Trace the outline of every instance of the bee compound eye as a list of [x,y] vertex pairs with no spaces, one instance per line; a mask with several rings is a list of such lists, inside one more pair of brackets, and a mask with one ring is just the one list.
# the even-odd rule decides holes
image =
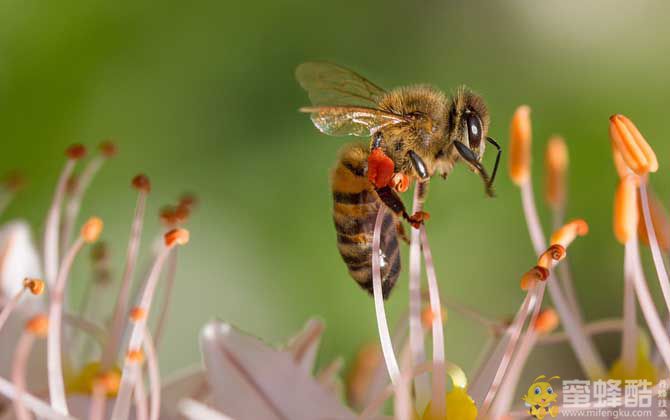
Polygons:
[[482,127],[480,119],[477,115],[473,113],[468,113],[466,123],[467,121],[468,139],[469,145],[471,149],[476,149],[480,146],[482,138]]
[[541,393],[541,389],[540,387],[536,387],[534,390],[535,395],[540,395]]
[[549,394],[552,394],[553,392],[553,390],[550,386],[547,390],[548,395]]

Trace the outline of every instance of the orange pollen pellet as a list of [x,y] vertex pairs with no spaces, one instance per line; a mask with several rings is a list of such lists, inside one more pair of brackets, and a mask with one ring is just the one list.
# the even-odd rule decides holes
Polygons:
[[48,317],[44,314],[39,314],[30,319],[26,324],[25,327],[27,331],[39,337],[46,337],[48,333]]
[[636,185],[633,175],[628,175],[620,180],[619,184],[615,193],[613,217],[613,228],[616,239],[622,244],[626,244],[634,235],[637,228],[638,220],[638,211]]
[[85,147],[86,146],[84,146],[80,144],[74,144],[67,148],[66,152],[66,156],[74,160],[78,160],[86,156],[87,151]]
[[144,359],[144,355],[142,351],[137,349],[135,350],[129,350],[126,355],[127,359],[131,362],[138,363],[142,363]]
[[610,117],[609,133],[614,147],[621,155],[626,165],[634,172],[639,175],[643,175],[658,170],[658,162],[654,152],[632,121],[623,115],[617,114]]
[[391,182],[394,189],[398,191],[399,192],[405,192],[408,190],[409,186],[409,177],[406,175],[402,173],[398,173],[394,174]]
[[534,330],[541,334],[545,334],[550,332],[557,328],[560,320],[556,312],[553,308],[549,308],[541,311],[538,315],[533,326]]
[[118,152],[118,148],[114,142],[110,140],[107,140],[102,142],[99,146],[100,153],[105,157],[108,158],[114,157]]
[[136,189],[143,192],[148,193],[151,191],[151,184],[149,179],[146,175],[142,174],[137,174],[132,180],[132,186]]
[[146,316],[146,311],[142,308],[138,307],[134,307],[130,312],[130,319],[135,322],[136,322],[142,319]]
[[29,289],[33,295],[38,295],[42,294],[45,288],[45,284],[42,280],[38,279],[30,278],[25,278],[23,284],[24,288]]
[[85,223],[81,230],[81,236],[85,242],[90,243],[96,242],[103,230],[103,222],[100,218],[92,217]]
[[531,145],[532,133],[530,115],[530,108],[524,105],[517,108],[512,119],[510,131],[510,176],[515,184],[520,185],[527,181],[530,175]]
[[531,289],[536,286],[539,281],[545,281],[549,276],[549,271],[547,268],[540,266],[535,266],[530,270],[523,275],[521,279],[520,285],[522,290],[526,291]]
[[545,156],[546,184],[546,189],[545,194],[547,202],[554,207],[564,204],[566,192],[565,181],[568,164],[568,151],[564,139],[558,136],[554,136],[549,141],[547,145]]
[[171,230],[165,234],[164,238],[165,240],[165,244],[169,247],[176,245],[183,245],[187,244],[190,238],[190,235],[188,230],[181,228],[177,228]]
[[551,244],[557,244],[561,245],[565,248],[578,236],[583,236],[587,234],[589,229],[588,224],[582,219],[576,219],[569,222],[553,233],[551,237]]

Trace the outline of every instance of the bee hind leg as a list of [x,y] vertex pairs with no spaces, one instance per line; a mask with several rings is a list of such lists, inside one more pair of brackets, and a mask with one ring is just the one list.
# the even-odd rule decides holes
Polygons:
[[408,236],[402,223],[399,219],[396,223],[396,228],[398,236],[401,240],[407,244],[411,243],[410,242],[410,238]]

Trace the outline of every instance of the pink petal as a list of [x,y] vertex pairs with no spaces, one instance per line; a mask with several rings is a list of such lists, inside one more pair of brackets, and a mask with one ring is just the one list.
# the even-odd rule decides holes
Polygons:
[[[0,232],[0,291],[5,298],[10,298],[20,291],[23,287],[23,281],[25,277],[41,278],[42,274],[39,257],[33,242],[28,224],[22,221],[15,221],[4,225]],[[33,296],[23,298],[23,302],[34,304],[41,301]]]
[[214,407],[225,414],[237,420],[255,420],[260,419],[275,420],[313,420],[317,418],[340,419],[354,419],[354,414],[313,378],[297,365],[290,353],[275,350],[253,337],[245,335],[227,324],[219,322],[212,322],[203,329],[201,343],[207,376],[212,388]]

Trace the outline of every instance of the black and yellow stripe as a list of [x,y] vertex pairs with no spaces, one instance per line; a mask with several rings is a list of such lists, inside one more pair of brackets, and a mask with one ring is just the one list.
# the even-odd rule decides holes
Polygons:
[[[333,209],[333,217],[337,235],[337,243],[338,249],[352,276],[361,287],[372,293],[372,267],[371,263],[372,239],[375,220],[379,207],[383,205],[366,176],[368,151],[363,145],[353,144],[345,147],[342,151],[336,167],[332,173]],[[380,247],[382,254],[382,289],[384,298],[387,298],[400,273],[400,257],[396,226],[396,217],[390,210],[386,209],[383,220]]]

